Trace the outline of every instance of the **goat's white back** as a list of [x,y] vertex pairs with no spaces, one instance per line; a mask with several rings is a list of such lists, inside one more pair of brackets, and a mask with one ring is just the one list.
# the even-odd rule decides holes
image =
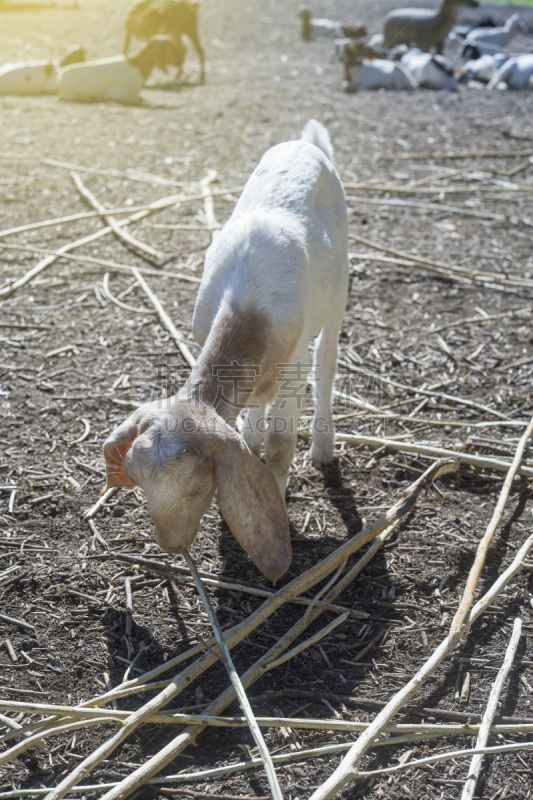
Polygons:
[[476,28],[470,31],[467,36],[465,42],[468,43],[477,44],[482,42],[502,47],[504,47],[520,32],[527,33],[527,26],[519,15],[515,14],[508,18],[504,26],[493,28],[488,27]]
[[504,82],[511,89],[517,90],[533,88],[531,81],[533,77],[533,54],[524,54],[511,57],[498,69],[489,82],[487,89],[491,90],[497,88],[501,88],[497,85]]
[[491,55],[487,54],[477,59],[466,62],[458,72],[458,76],[468,81],[472,80],[487,83],[491,80],[495,73],[510,57],[506,54]]
[[53,62],[47,61],[32,61],[34,62],[6,63],[0,67],[0,95],[26,95],[53,94],[58,92],[58,78],[60,70]]
[[316,19],[312,18],[310,21],[311,37],[314,40],[321,38],[331,39],[342,38],[344,34],[341,24],[338,22],[327,19]]
[[133,67],[125,56],[121,55],[68,66],[62,72],[60,83],[60,98],[67,101],[96,103],[111,100],[121,103],[132,104],[137,102],[143,83],[143,79],[139,69]]
[[451,89],[455,87],[456,83],[455,70],[452,62],[442,56],[424,52],[417,48],[412,48],[401,57],[400,61],[410,72],[420,87],[432,89]]
[[331,161],[317,146],[300,139],[275,146],[266,153],[248,181],[232,215],[209,253],[194,312],[193,331],[197,341],[204,342],[223,298],[231,298],[241,307],[264,311],[278,330],[292,326],[296,318],[302,319],[304,326],[302,337],[307,341],[319,332],[346,302],[345,288],[348,280],[347,247],[347,218],[343,187]]
[[384,59],[365,60],[361,64],[355,65],[352,69],[352,78],[345,91],[388,89],[396,90],[417,88],[417,82],[406,67],[400,63]]

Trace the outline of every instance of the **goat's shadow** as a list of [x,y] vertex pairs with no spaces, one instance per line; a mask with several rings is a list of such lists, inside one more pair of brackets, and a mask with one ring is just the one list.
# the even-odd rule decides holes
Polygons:
[[165,80],[151,83],[143,88],[147,90],[153,90],[169,92],[179,92],[186,89],[197,88],[204,85],[199,79],[177,78]]

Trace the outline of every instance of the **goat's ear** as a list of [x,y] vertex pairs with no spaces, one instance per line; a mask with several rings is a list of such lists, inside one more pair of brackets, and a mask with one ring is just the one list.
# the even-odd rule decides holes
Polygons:
[[215,456],[215,479],[220,510],[236,539],[264,575],[272,581],[282,576],[291,563],[291,547],[287,511],[277,483],[272,473],[249,449],[242,438],[235,434],[217,448]]
[[106,441],[103,448],[106,464],[106,491],[111,488],[116,487],[131,487],[136,485],[126,474],[123,463],[126,454],[132,445],[139,432],[139,426],[134,420],[128,419],[117,428]]

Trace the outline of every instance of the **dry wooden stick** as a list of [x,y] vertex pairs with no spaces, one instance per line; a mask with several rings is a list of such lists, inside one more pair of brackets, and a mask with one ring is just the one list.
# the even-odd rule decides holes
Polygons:
[[[204,728],[189,726],[186,730],[172,741],[166,747],[107,794],[103,800],[121,800],[126,797],[140,785],[156,774],[188,746],[194,743],[199,734]],[[250,686],[272,668],[272,664],[321,613],[321,609],[315,608],[310,615],[305,614],[289,631],[242,676],[243,685]],[[333,588],[326,594],[326,600],[330,602],[335,599],[369,562],[385,540],[397,526],[398,520],[383,531],[365,554]],[[235,700],[235,694],[230,687],[204,710],[212,715],[218,715]]]
[[[401,421],[422,424],[426,426],[447,427],[481,429],[494,426],[515,427],[526,427],[528,422],[517,421],[517,423],[513,423],[500,420],[474,423],[466,421],[452,420],[446,418],[439,420],[427,417],[421,417],[397,414],[386,411],[380,411],[378,412],[371,412],[376,419],[387,419],[391,421]],[[362,411],[358,411],[345,414],[338,414],[333,416],[334,422],[347,419],[361,419],[368,416]],[[352,405],[357,408],[361,407],[356,403],[352,403],[348,400],[346,400],[347,405]],[[304,423],[304,417],[299,419]]]
[[[145,691],[147,683],[169,669],[190,658],[205,648],[203,642],[164,664],[145,674],[116,688],[111,692],[106,693],[80,704],[80,708],[102,705],[114,699]],[[356,564],[339,582],[329,594],[328,597],[333,598],[337,597],[356,576],[362,571],[382,545],[385,540],[397,526],[399,519],[377,537],[369,548]],[[319,601],[316,606],[325,610],[331,610],[342,613],[346,610],[329,602],[323,602]],[[150,684],[150,689],[163,688],[169,685],[169,680]],[[307,600],[307,604],[311,604],[314,600]],[[208,645],[215,644],[211,640]],[[293,602],[290,598],[286,602]]]
[[[252,759],[214,768],[188,773],[181,772],[177,774],[156,778],[150,781],[148,785],[157,786],[172,783],[187,783],[191,781],[202,781],[254,769],[262,765],[260,759]],[[350,748],[351,743],[338,743],[303,751],[274,755],[272,760],[276,764],[284,764],[301,761],[317,757],[325,757],[342,753]],[[357,773],[358,777],[366,778],[408,770],[426,764],[475,754],[475,750],[462,750],[440,754],[394,767],[367,773]],[[382,739],[372,743],[372,748],[384,746],[389,747],[410,742],[424,742],[437,736],[416,734]],[[15,798],[47,795],[48,788],[33,788],[31,789],[21,789],[0,793],[0,800],[11,800]],[[533,747],[533,742],[497,746],[483,749],[483,753],[490,755],[498,753],[512,752],[521,749],[528,750]],[[72,792],[83,793],[94,792],[112,788],[118,784],[109,782],[90,785],[80,785],[72,788]]]
[[418,387],[412,387],[384,377],[381,375],[359,367],[351,366],[351,371],[361,374],[367,377],[403,390],[424,396],[432,397],[462,405],[496,416],[500,419],[510,420],[509,416],[492,408],[463,397],[456,395],[451,395],[444,393]]
[[244,689],[233,663],[217,618],[194,562],[187,549],[185,550],[184,557],[203,602],[212,625],[222,658],[225,667],[236,695],[238,699],[253,737],[259,750],[265,769],[274,800],[282,800],[283,796],[271,757],[263,736],[258,725]]
[[[95,211],[87,211],[55,218],[51,218],[37,222],[29,223],[0,231],[0,239],[30,231],[86,219],[92,219],[99,218],[100,214]],[[130,215],[135,212],[148,210],[151,206],[143,205],[141,206],[132,206],[120,208],[114,208],[110,210],[114,215],[123,214]]]
[[[151,204],[135,206],[106,209],[106,213],[114,215],[122,214],[129,215],[135,214],[135,218],[130,219],[128,224],[139,220],[158,210],[181,203],[200,200],[204,199],[204,194],[174,194],[160,199]],[[96,211],[88,211],[31,223],[0,231],[0,239],[16,234],[84,219],[100,217],[100,213]],[[214,196],[230,194],[242,191],[242,185],[212,192]],[[111,232],[111,228],[107,232]]]
[[74,164],[49,158],[27,158],[22,156],[7,154],[0,154],[1,160],[18,161],[22,161],[26,163],[35,162],[36,166],[43,164],[56,167],[67,170],[74,170],[87,173],[136,180],[148,183],[154,183],[164,185],[189,186],[198,183],[195,181],[178,181],[171,179],[163,178],[157,175],[130,168],[125,171],[111,168],[99,168],[82,165]]
[[44,727],[4,752],[0,756],[0,766],[8,763],[26,752],[34,745],[39,744],[40,741],[50,736],[95,725],[110,724],[117,721],[110,717],[105,717],[83,718],[79,718],[72,721],[72,718],[66,717],[42,720],[43,725],[47,723]]
[[124,583],[125,592],[126,598],[126,610],[125,633],[126,637],[130,637],[132,632],[133,614],[133,601],[132,596],[131,581],[129,577],[126,577]]
[[103,493],[94,505],[84,513],[84,518],[89,520],[93,518],[99,510],[112,495],[117,491],[118,487],[112,487]]
[[[487,456],[479,456],[418,443],[408,442],[385,438],[350,434],[336,433],[335,442],[344,442],[351,445],[365,444],[373,447],[414,454],[430,458],[455,458],[463,464],[485,469],[507,472],[510,466],[509,462],[491,458]],[[528,477],[533,477],[533,467],[518,467],[517,474]],[[298,434],[304,438],[310,438],[312,434],[308,429],[298,430]]]
[[[0,297],[8,296],[26,284],[57,260],[58,256],[66,254],[73,250],[107,235],[113,231],[108,225],[95,233],[65,245],[41,261],[15,282],[0,288]],[[185,200],[202,199],[204,195],[187,197],[180,194],[160,199],[144,209],[117,223],[121,227],[131,224],[142,219],[155,211],[163,209]],[[3,232],[5,236],[15,231],[15,229]],[[24,249],[34,249],[29,246],[25,246]],[[127,213],[132,213],[130,208]]]
[[[80,707],[84,707],[104,704],[115,698],[139,692],[146,691],[145,684],[154,678],[204,649],[204,644],[199,644],[184,653],[149,672],[129,682],[122,687],[118,687],[111,692],[100,695],[81,704]],[[344,612],[344,608],[334,606],[332,602],[355,578],[370,561],[389,535],[393,532],[399,523],[399,519],[377,536],[368,550],[328,594],[329,602],[317,602],[317,607],[326,610],[331,610]],[[168,681],[163,683],[150,683],[150,688],[163,688],[168,685]],[[405,496],[409,496],[411,490],[416,486],[416,481]],[[443,473],[435,472],[433,480]],[[209,641],[209,645],[214,644],[213,640]],[[425,474],[427,479],[429,469]],[[286,602],[292,602],[289,597]],[[315,601],[309,600],[309,604]]]
[[[85,255],[74,255],[69,252],[61,252],[61,250],[54,250],[42,248],[27,244],[12,244],[0,243],[0,249],[8,249],[33,252],[34,253],[50,256],[53,260],[62,259],[70,261],[92,264],[99,266],[105,267],[114,271],[124,271],[131,273],[133,268],[131,266],[97,258]],[[201,279],[191,275],[179,272],[169,272],[142,267],[138,269],[144,274],[182,280],[199,284]],[[105,228],[100,231],[92,235],[90,239],[80,240],[86,243],[102,236],[110,232],[111,228]],[[129,224],[128,221],[124,221],[124,225]],[[30,280],[36,275],[33,275],[28,279]],[[76,247],[81,246],[77,242]],[[121,226],[122,222],[117,223]],[[7,287],[3,287],[2,291]]]
[[[519,617],[514,622],[512,634],[502,666],[492,687],[483,720],[479,730],[476,746],[476,750],[486,747],[490,731],[497,708],[500,695],[514,660],[522,629],[522,621]],[[461,800],[472,800],[476,787],[483,759],[482,755],[474,755],[471,762],[469,771],[462,795]]]
[[[229,649],[245,638],[259,625],[292,597],[308,589],[338,567],[347,557],[378,536],[411,511],[422,491],[427,489],[439,476],[457,470],[457,461],[448,458],[433,465],[418,480],[413,483],[405,497],[393,506],[371,528],[366,528],[327,557],[293,580],[270,598],[248,618],[224,634],[226,643]],[[141,724],[166,704],[216,661],[216,657],[208,651],[201,658],[175,677],[159,694],[130,716],[120,729],[82,762],[49,793],[48,800],[59,800],[75,785],[87,775]],[[171,743],[159,753],[156,772],[175,757]],[[279,654],[271,650],[267,655],[270,661]],[[148,762],[145,766],[149,777],[152,764]],[[136,786],[136,772],[130,777]],[[218,710],[218,705],[210,704],[209,709],[213,706]],[[313,620],[314,615],[310,615],[309,623]],[[315,608],[315,615],[321,611]],[[326,600],[330,600],[331,591]],[[165,760],[170,751],[169,759]]]
[[533,155],[533,150],[516,151],[514,150],[495,150],[489,151],[478,151],[480,152],[463,151],[452,153],[433,153],[429,152],[423,153],[402,153],[389,155],[384,157],[385,160],[415,160],[431,158],[440,159],[480,158],[485,157],[511,157],[528,156]]
[[[274,669],[291,659],[298,654],[319,641],[326,636],[346,620],[348,614],[346,613],[339,616],[321,630],[308,639],[293,648],[293,649],[266,665],[268,670]],[[287,721],[291,724],[294,717]],[[296,724],[291,727],[299,727]]]
[[184,340],[183,334],[177,329],[165,310],[158,297],[151,289],[137,268],[133,266],[132,271],[139,284],[146,294],[156,310],[163,325],[169,333],[176,343],[184,358],[191,367],[195,366],[196,360],[190,351]]
[[112,302],[119,307],[129,312],[145,314],[157,314],[157,310],[153,309],[134,307],[125,303],[113,295],[109,287],[109,273],[105,273],[102,284],[105,296]]
[[[149,572],[171,578],[178,581],[189,583],[193,580],[188,573],[187,569],[178,565],[169,565],[126,553],[110,554],[110,558],[127,563],[135,564]],[[256,588],[241,584],[232,583],[214,578],[212,575],[199,571],[205,585],[233,591],[237,591],[262,597],[271,597],[275,592]],[[370,614],[354,609],[350,609],[339,605],[323,603],[319,600],[315,602],[325,610],[329,610],[339,614],[346,613],[356,618],[367,618]],[[309,606],[316,601],[303,597],[294,597],[290,602],[296,604]]]
[[501,319],[511,317],[518,316],[529,313],[533,310],[533,306],[521,307],[523,308],[497,314],[489,315],[485,317],[481,316],[477,316],[463,319],[453,323],[448,323],[433,330],[428,330],[427,333],[432,334],[440,333],[444,330],[461,326],[465,324],[474,324],[483,323],[497,319]]
[[270,796],[246,796],[214,793],[199,792],[186,788],[173,788],[171,789],[159,787],[156,792],[172,796],[177,795],[186,795],[191,797],[195,800],[270,800]]
[[454,214],[462,216],[470,216],[483,219],[505,222],[507,219],[506,215],[496,213],[476,211],[471,209],[467,209],[435,203],[427,203],[414,200],[408,200],[395,198],[383,199],[374,198],[359,196],[347,196],[346,199],[348,203],[383,206],[396,206],[425,210]]
[[511,138],[519,140],[533,140],[533,133],[521,133],[515,132],[511,131],[502,131],[504,137]]
[[[421,687],[435,671],[447,655],[449,638],[446,637],[422,667],[408,683],[393,697],[352,747],[344,759],[328,780],[313,793],[310,800],[329,800],[337,791],[359,775],[355,767],[367,751],[373,741],[378,737],[389,722]],[[526,557],[533,544],[532,534],[521,547],[510,566],[501,575],[471,610],[464,623],[465,633],[474,622],[494,601],[521,568]]]
[[162,260],[162,254],[158,253],[155,249],[141,242],[122,229],[118,222],[90,191],[84,184],[80,176],[76,172],[72,171],[70,173],[76,187],[80,193],[95,210],[99,213],[115,235],[123,244],[132,248],[142,256],[148,256],[151,261],[155,261],[159,264]]
[[[31,714],[53,714],[54,719],[66,717],[70,719],[85,720],[99,720],[103,723],[126,720],[134,712],[115,709],[88,709],[50,704],[0,700],[0,707],[6,710]],[[272,727],[277,728],[289,726],[300,730],[332,730],[358,732],[364,732],[372,723],[347,721],[343,719],[320,719],[276,716],[257,716],[256,721],[262,727]],[[165,712],[152,715],[148,722],[172,725],[190,724],[217,727],[245,727],[249,724],[245,716],[216,716],[204,714],[193,714],[177,712]],[[468,723],[459,724],[453,723],[402,723],[388,725],[384,731],[388,733],[424,733],[448,735],[463,734],[470,736],[482,729],[483,723]],[[507,724],[499,723],[489,726],[491,733],[523,734],[533,732],[533,723],[521,723]],[[9,720],[9,724],[16,730],[10,737],[2,736],[1,741],[17,736],[28,735],[28,730],[42,723],[36,723],[23,727],[13,720]],[[23,752],[23,749],[19,749],[6,759],[6,753],[2,753],[1,758],[2,765]],[[39,732],[36,736],[48,737],[54,734],[51,730]],[[313,699],[318,703],[323,693],[317,692],[317,697]],[[311,639],[316,642],[316,634]],[[331,623],[326,627],[331,630]]]
[[212,226],[198,224],[178,223],[174,224],[156,223],[147,223],[147,227],[163,230],[188,230],[212,232],[214,230],[218,230],[222,228],[222,225],[218,224],[216,226]]
[[[202,781],[261,767],[262,763],[260,759],[252,758],[252,759],[214,768],[188,773],[182,773],[156,778],[149,782],[149,786],[173,783],[186,783],[197,780]],[[324,757],[343,752],[349,749],[351,743],[341,743],[319,747],[309,750],[286,753],[273,756],[273,763],[278,764],[284,764],[316,757]],[[410,735],[386,738],[375,742],[372,747],[389,746],[411,742],[423,742],[433,738],[439,738],[435,735],[416,735]],[[31,789],[20,789],[0,794],[0,800],[7,800],[11,798],[46,795],[50,791],[46,788],[33,788]],[[72,792],[85,793],[100,791],[119,785],[115,783],[99,783],[94,785],[82,785],[73,787]]]
[[80,418],[80,420],[84,425],[84,432],[80,436],[68,443],[70,447],[71,445],[82,443],[90,434],[91,427],[89,421],[85,418]]
[[82,246],[104,236],[112,230],[108,227],[101,230],[94,234],[89,235],[61,247],[54,254],[48,255],[28,271],[24,276],[12,283],[4,286],[0,289],[0,298],[9,296],[29,282],[57,260],[59,256],[67,253],[71,250]]
[[360,236],[354,234],[350,234],[350,240],[356,241],[374,249],[391,254],[407,261],[413,262],[413,266],[419,264],[431,269],[437,274],[449,278],[453,276],[457,278],[466,278],[475,282],[475,280],[485,282],[491,280],[496,284],[500,284],[510,286],[519,286],[527,288],[533,288],[533,280],[517,278],[514,277],[510,279],[504,274],[498,273],[488,273],[470,270],[463,267],[452,266],[423,257],[403,252],[394,248],[384,246]]
[[515,743],[490,747],[485,747],[477,751],[473,749],[454,751],[450,751],[419,759],[395,766],[378,770],[357,772],[354,776],[361,780],[365,780],[382,776],[389,776],[411,769],[416,769],[421,766],[432,764],[448,760],[453,760],[458,758],[462,758],[477,754],[489,755],[524,750],[528,751],[533,749],[533,741],[529,742]]
[[513,481],[519,469],[520,465],[527,442],[533,432],[533,417],[520,439],[513,460],[506,477],[496,506],[493,515],[484,535],[478,545],[474,562],[471,568],[459,606],[451,625],[449,635],[449,651],[453,650],[458,644],[465,619],[472,605],[478,581],[486,559],[487,552],[496,530],[501,520],[509,495]]
[[[468,186],[464,185],[446,186],[441,185],[437,186],[427,186],[419,187],[411,185],[378,184],[344,185],[351,190],[370,190],[378,192],[404,194],[418,194],[433,195],[438,194],[444,196],[448,194],[480,194],[503,195],[529,194],[533,189],[532,184],[513,184],[508,186],[502,187],[496,185]],[[516,200],[522,198],[510,197],[504,199]],[[352,197],[348,197],[347,200],[352,200]]]
[[217,222],[214,211],[213,193],[210,184],[217,180],[218,174],[217,170],[209,170],[207,176],[200,181],[200,186],[204,201],[204,212],[206,217],[207,225],[211,232],[211,242],[205,254],[206,259],[212,247],[220,233],[220,227]]

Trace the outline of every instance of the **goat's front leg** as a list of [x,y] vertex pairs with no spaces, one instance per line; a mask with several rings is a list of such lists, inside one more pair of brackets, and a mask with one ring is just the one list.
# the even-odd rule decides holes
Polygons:
[[242,435],[246,443],[250,449],[256,456],[260,457],[265,433],[265,407],[258,405],[249,408],[246,415],[243,426]]
[[319,467],[329,464],[333,460],[334,452],[335,432],[332,415],[332,394],[337,364],[338,339],[342,317],[333,324],[321,331],[315,351],[313,362],[313,393],[315,405],[315,411],[313,419],[313,435],[311,451],[311,456],[314,466]]
[[272,415],[265,439],[265,462],[276,478],[281,494],[284,499],[288,480],[289,470],[294,457],[296,447],[298,416],[295,402],[291,399],[280,405],[275,405],[272,410]]
[[295,355],[291,364],[282,365],[281,380],[278,386],[278,394],[274,403],[270,422],[265,437],[265,461],[277,480],[282,496],[284,497],[288,479],[289,471],[296,450],[298,419],[305,406],[305,396],[310,365],[307,344],[306,349],[299,355]]

